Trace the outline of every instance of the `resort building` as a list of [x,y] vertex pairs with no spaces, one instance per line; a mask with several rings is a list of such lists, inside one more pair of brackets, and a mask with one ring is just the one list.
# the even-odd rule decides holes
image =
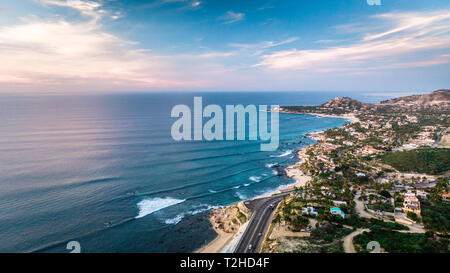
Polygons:
[[419,190],[417,190],[416,195],[418,197],[422,199],[426,200],[428,195],[426,192]]
[[342,206],[342,205],[346,206],[347,204],[348,203],[344,201],[340,201],[334,200],[333,203],[335,206]]
[[421,212],[420,203],[418,199],[414,193],[409,192],[404,194],[403,210],[405,213],[412,212],[418,214],[419,216]]
[[313,208],[315,207],[306,207],[302,208],[302,214],[305,215],[318,216],[318,212]]
[[345,218],[345,214],[341,209],[336,207],[332,207],[331,209],[330,207],[330,213],[334,215],[340,215],[343,219]]

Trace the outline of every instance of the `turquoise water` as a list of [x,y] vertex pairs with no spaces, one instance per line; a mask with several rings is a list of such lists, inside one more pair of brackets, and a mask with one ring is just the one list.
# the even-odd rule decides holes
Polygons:
[[343,125],[347,120],[304,115],[280,114],[280,146],[276,152],[259,152],[259,141],[174,142],[169,134],[174,119],[170,117],[171,108],[177,104],[192,105],[194,95],[203,96],[203,104],[245,104],[312,105],[322,103],[340,93],[302,93],[206,93],[144,94],[73,96],[0,96],[0,252],[36,251],[41,252],[69,252],[65,248],[68,241],[79,240],[83,252],[190,252],[213,239],[215,234],[205,216],[212,208],[261,195],[293,183],[292,179],[277,175],[271,164],[286,166],[297,161],[294,155],[296,150],[314,142],[304,137],[306,133]]

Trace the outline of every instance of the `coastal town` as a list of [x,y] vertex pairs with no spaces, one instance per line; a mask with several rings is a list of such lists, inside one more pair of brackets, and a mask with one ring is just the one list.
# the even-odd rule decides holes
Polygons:
[[[286,174],[297,182],[294,186],[275,192],[273,196],[283,195],[281,200],[270,214],[269,222],[259,235],[256,245],[246,247],[256,252],[274,253],[339,252],[351,253],[372,251],[369,242],[377,242],[380,246],[377,251],[392,253],[437,252],[449,252],[450,215],[449,190],[450,164],[450,90],[439,90],[429,94],[405,97],[381,102],[377,104],[367,104],[348,98],[336,98],[319,106],[286,106],[279,109],[279,113],[309,114],[319,116],[348,118],[350,122],[341,127],[306,135],[317,142],[297,151],[299,162],[286,168]],[[250,210],[242,203],[213,211],[210,218],[216,231],[228,234],[221,242],[215,241],[215,249],[207,246],[199,252],[234,251],[229,246],[226,250],[217,246],[230,244],[231,240],[238,241],[252,223]]]

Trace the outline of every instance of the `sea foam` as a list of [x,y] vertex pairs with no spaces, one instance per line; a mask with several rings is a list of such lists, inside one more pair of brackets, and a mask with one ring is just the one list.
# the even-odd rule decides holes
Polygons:
[[235,194],[239,199],[244,200],[248,199],[248,196],[244,194],[241,192],[237,191]]
[[174,217],[174,218],[164,220],[165,224],[170,224],[175,225],[179,223],[185,216],[189,215],[193,215],[214,209],[216,209],[220,207],[218,206],[206,205],[202,205],[206,207],[196,209],[191,211],[181,213]]
[[259,176],[252,176],[248,178],[250,179],[249,180],[253,181],[254,182],[260,182],[261,181],[261,177]]
[[289,155],[292,154],[293,150],[288,150],[283,153],[279,155],[273,155],[270,157],[284,157]]
[[186,200],[177,199],[169,197],[163,198],[156,197],[156,198],[147,199],[141,200],[137,205],[139,211],[138,215],[134,218],[141,218],[152,213],[160,210],[164,208],[169,207],[183,202]]

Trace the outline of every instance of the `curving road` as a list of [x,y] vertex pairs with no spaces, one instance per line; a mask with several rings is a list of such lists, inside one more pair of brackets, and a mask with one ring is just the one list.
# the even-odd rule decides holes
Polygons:
[[347,253],[356,253],[353,243],[353,239],[358,235],[363,233],[364,232],[370,232],[370,230],[368,229],[357,229],[357,230],[351,233],[344,237],[343,244],[344,252]]
[[361,196],[359,195],[355,195],[354,200],[356,205],[355,208],[356,212],[358,213],[360,217],[369,218],[373,218],[377,219],[377,217],[373,216],[374,215],[368,213],[365,209],[365,205],[364,205],[363,201],[357,199]]
[[271,220],[273,211],[274,211],[278,204],[288,193],[283,194],[258,200],[254,200],[256,203],[253,214],[248,224],[246,229],[239,242],[234,252],[237,253],[255,253],[263,240],[268,227],[269,227]]

